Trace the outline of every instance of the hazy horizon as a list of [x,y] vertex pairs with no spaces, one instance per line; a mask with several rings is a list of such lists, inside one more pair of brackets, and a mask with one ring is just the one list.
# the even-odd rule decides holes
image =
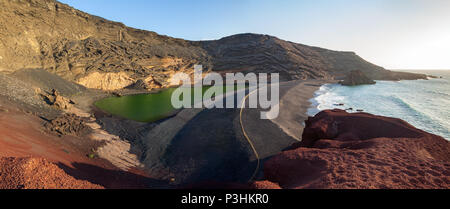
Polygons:
[[389,69],[387,70],[400,71],[450,71],[450,69]]
[[137,0],[124,2],[120,1],[98,0],[94,1],[82,0],[60,0],[83,11],[111,20],[121,22],[128,26],[156,32],[160,34],[190,40],[212,40],[235,34],[246,33],[253,33],[273,35],[281,39],[298,43],[340,51],[353,51],[366,60],[387,69],[418,70],[434,69],[439,70],[450,69],[450,60],[447,55],[450,48],[450,28],[448,24],[450,20],[450,1],[442,0],[429,1],[423,0],[378,0],[370,1],[344,0],[329,1],[325,0],[309,1],[285,0],[287,1],[255,0],[216,0],[212,1],[202,0],[187,1],[165,0]]

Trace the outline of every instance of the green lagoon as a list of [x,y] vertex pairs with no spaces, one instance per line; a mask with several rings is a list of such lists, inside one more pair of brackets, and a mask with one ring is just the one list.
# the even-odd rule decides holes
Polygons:
[[[141,122],[154,122],[163,119],[172,115],[177,109],[173,107],[171,101],[172,95],[177,88],[168,88],[157,93],[132,95],[119,97],[109,97],[96,102],[95,106],[108,113],[128,119]],[[218,91],[222,91],[222,94],[230,91],[243,89],[247,86],[237,85],[233,88],[229,88],[218,86],[209,86],[201,87],[202,96],[194,94],[195,88],[189,88],[191,91],[191,99],[192,103],[201,102],[203,96],[208,89],[214,88],[218,88]]]

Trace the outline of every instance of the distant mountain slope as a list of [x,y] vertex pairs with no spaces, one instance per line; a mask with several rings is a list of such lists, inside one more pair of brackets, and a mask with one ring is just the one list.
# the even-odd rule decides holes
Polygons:
[[348,73],[354,70],[359,70],[363,72],[372,79],[379,80],[390,80],[426,78],[427,76],[408,73],[391,72],[364,60],[353,52],[343,52],[314,47],[282,40],[272,36],[255,34],[240,34],[213,41],[208,41],[200,42],[202,47],[213,57],[213,62],[214,70],[254,70],[268,72],[279,72],[282,78],[289,80],[294,79],[306,79],[331,78],[342,79]]
[[[241,34],[214,41],[193,42],[164,36],[151,32],[127,27],[121,23],[114,22],[82,12],[71,7],[53,0],[18,0],[14,1],[0,0],[0,71],[14,71],[26,68],[42,68],[74,82],[107,78],[111,89],[124,87],[131,81],[141,79],[158,81],[163,87],[174,73],[180,71],[190,71],[194,64],[202,64],[207,70],[226,71],[238,71],[249,70],[257,72],[279,72],[283,80],[340,77],[350,70],[360,70],[373,79],[387,79],[387,80],[424,78],[423,75],[393,73],[365,61],[353,53],[333,51],[284,41],[271,36],[251,34]],[[93,72],[108,73],[108,76],[91,76]],[[123,74],[113,73],[126,72],[126,79]]]
[[279,72],[282,78],[289,79],[323,78],[329,76],[326,71],[327,67],[322,56],[316,51],[309,47],[284,41],[274,37],[265,35],[249,34],[240,34],[220,39],[216,41],[210,41],[200,42],[202,47],[213,57],[213,62],[214,70],[243,70],[269,72]]

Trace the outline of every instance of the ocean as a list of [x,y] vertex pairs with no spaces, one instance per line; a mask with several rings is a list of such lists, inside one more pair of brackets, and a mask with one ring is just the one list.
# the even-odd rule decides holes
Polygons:
[[379,81],[374,85],[365,85],[352,87],[344,86],[337,84],[327,84],[322,86],[315,94],[314,98],[310,100],[312,104],[308,111],[308,115],[313,116],[322,110],[331,109],[346,109],[353,108],[347,112],[356,112],[357,109],[373,114],[403,119],[417,128],[443,137],[450,141],[450,70],[440,71],[423,71],[408,71],[443,77],[426,80],[400,81]]

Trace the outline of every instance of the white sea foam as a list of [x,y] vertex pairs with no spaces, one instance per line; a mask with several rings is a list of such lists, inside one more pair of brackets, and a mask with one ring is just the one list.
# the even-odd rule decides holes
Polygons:
[[387,81],[380,81],[375,85],[368,85],[353,87],[342,86],[337,84],[327,84],[322,86],[319,90],[315,92],[314,97],[309,101],[312,103],[307,112],[308,116],[313,116],[322,110],[331,109],[347,109],[351,108],[354,111],[360,109],[373,114],[399,118],[404,120],[418,128],[434,134],[442,136],[447,139],[450,139],[450,101],[449,97],[450,89],[450,70],[444,73],[444,79],[439,79],[395,82]]
[[311,102],[311,106],[308,110],[307,113],[309,116],[313,116],[323,110],[330,109],[338,108],[339,107],[335,104],[340,104],[345,101],[345,97],[339,95],[332,91],[336,86],[339,86],[336,84],[326,84],[322,86],[321,86],[319,90],[314,93],[315,97],[309,100]]

